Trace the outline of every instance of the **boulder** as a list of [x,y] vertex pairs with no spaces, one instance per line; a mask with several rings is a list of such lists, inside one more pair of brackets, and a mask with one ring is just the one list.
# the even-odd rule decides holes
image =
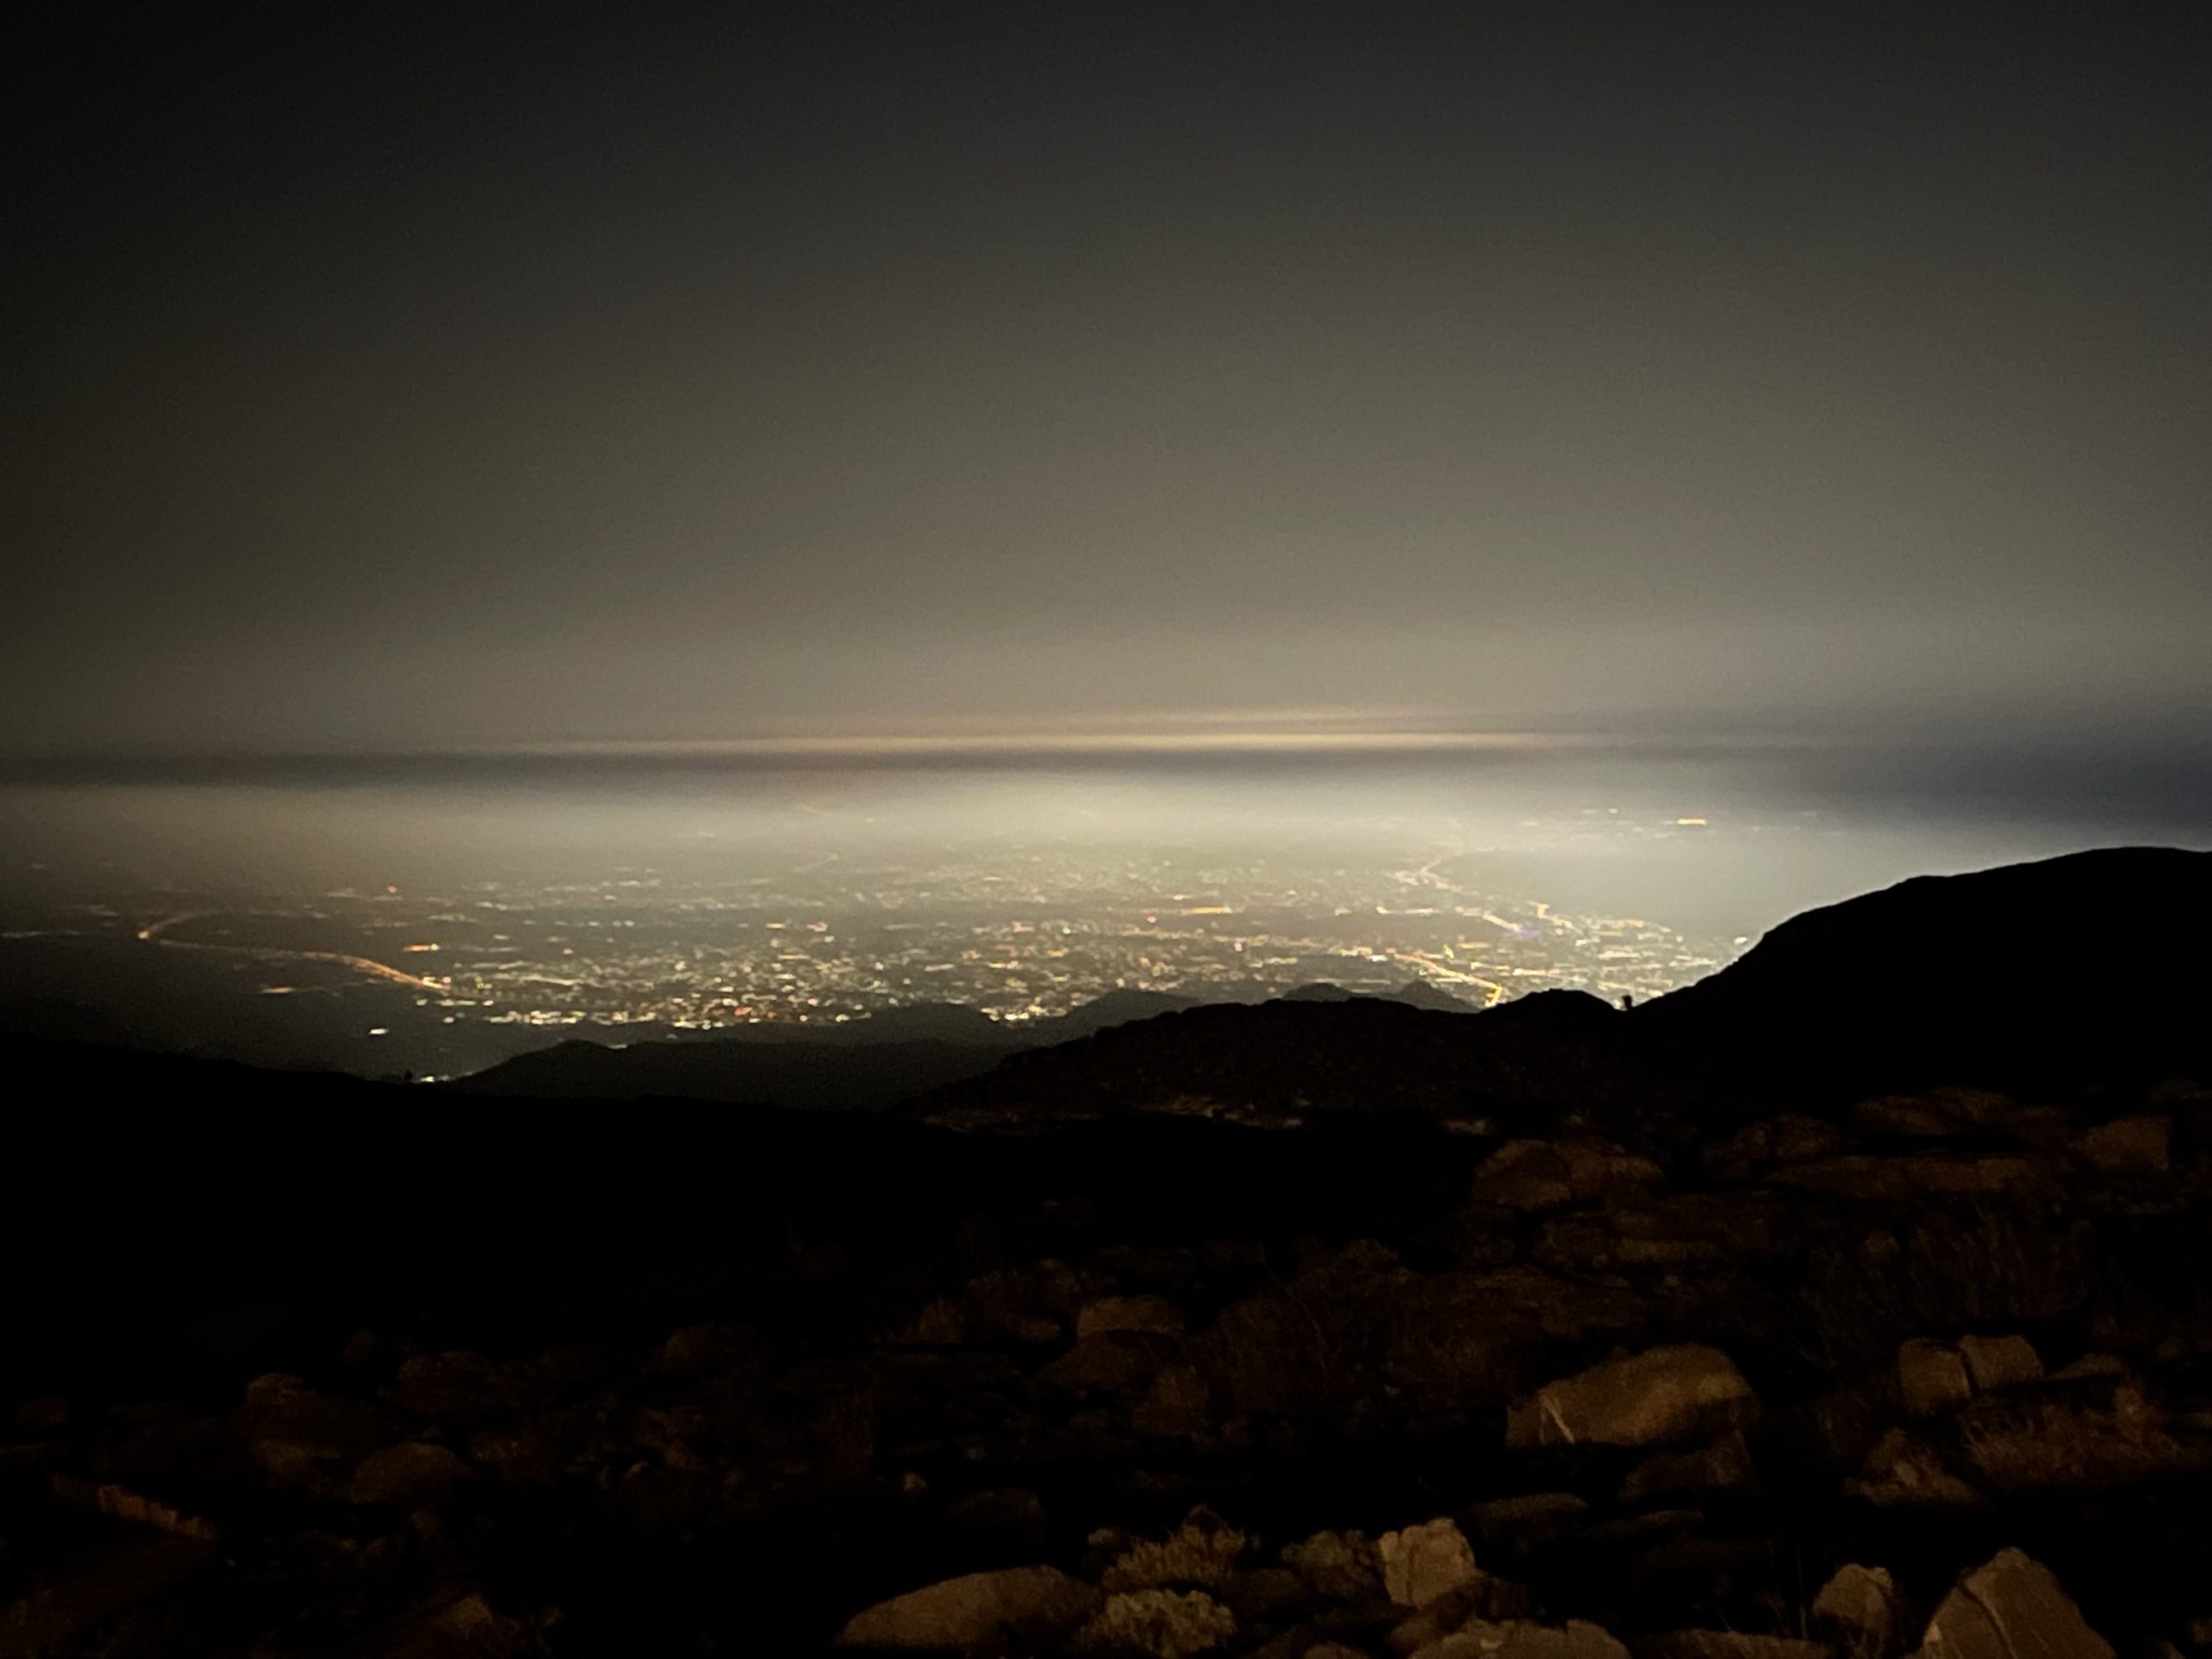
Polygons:
[[1441,1516],[1423,1524],[1383,1534],[1377,1542],[1385,1591],[1392,1603],[1421,1609],[1443,1596],[1473,1585],[1479,1577],[1471,1547],[1453,1521]]
[[2016,1548],[2006,1549],[1964,1577],[1939,1605],[1923,1636],[1919,1659],[2113,1659],[2114,1649],[2088,1625],[2051,1572]]
[[573,1409],[546,1414],[511,1425],[479,1432],[467,1444],[471,1461],[504,1480],[524,1486],[549,1487],[559,1478],[569,1459],[594,1425],[588,1413]]
[[2156,1114],[2120,1118],[2089,1129],[2078,1141],[2076,1149],[2086,1161],[2107,1174],[2124,1176],[2165,1174],[2169,1167],[2172,1120],[2168,1115]]
[[2042,1362],[2033,1345],[2025,1338],[2018,1335],[1999,1338],[1962,1337],[1958,1350],[1975,1392],[1986,1394],[2040,1383],[2045,1375]]
[[1840,1127],[1827,1119],[1796,1114],[1785,1114],[1775,1119],[1772,1153],[1776,1163],[1794,1164],[1836,1155],[1847,1148],[1850,1138]]
[[1773,1119],[1752,1122],[1704,1148],[1700,1158],[1708,1176],[1723,1182],[1749,1182],[1774,1166],[1834,1157],[1849,1147],[1852,1139],[1840,1127],[1823,1118],[1787,1114]]
[[1956,1135],[1975,1128],[1974,1118],[1947,1101],[1931,1096],[1897,1095],[1862,1101],[1851,1109],[1850,1116],[1854,1128],[1869,1136],[1895,1139],[1923,1139]]
[[1971,1401],[1974,1389],[1962,1353],[1950,1344],[1927,1338],[1912,1338],[1900,1345],[1896,1361],[1899,1389],[1908,1414],[1916,1418],[1927,1418],[1961,1409]]
[[1313,1535],[1303,1543],[1286,1546],[1280,1554],[1284,1565],[1297,1573],[1319,1597],[1329,1600],[1357,1603],[1381,1593],[1382,1586],[1382,1562],[1376,1544],[1360,1532],[1323,1531]]
[[1719,1182],[1749,1181],[1774,1160],[1776,1129],[1771,1122],[1755,1122],[1702,1148],[1699,1158],[1707,1175]]
[[1660,1445],[1684,1440],[1739,1418],[1756,1408],[1756,1396],[1732,1360],[1719,1351],[1702,1344],[1681,1344],[1656,1347],[1637,1355],[1611,1360],[1545,1387],[1509,1414],[1507,1444],[1517,1447],[1589,1442],[1630,1446]]
[[2050,1107],[2024,1107],[2012,1096],[1990,1090],[1946,1085],[1923,1094],[1886,1096],[1860,1102],[1849,1114],[1856,1128],[1869,1137],[1906,1140],[1938,1138],[1979,1133],[1997,1133],[2031,1144],[2063,1144],[2068,1133],[2063,1111]]
[[400,1408],[418,1418],[443,1425],[474,1425],[518,1414],[532,1402],[533,1390],[526,1366],[501,1364],[474,1351],[461,1351],[410,1356],[401,1366],[391,1387],[391,1397]]
[[48,1491],[56,1503],[198,1542],[211,1543],[219,1540],[219,1529],[211,1522],[116,1483],[91,1481],[58,1472],[49,1474]]
[[1887,1569],[1849,1563],[1836,1571],[1815,1597],[1810,1610],[1812,1625],[1840,1648],[1846,1659],[1890,1659],[1902,1651],[1908,1637],[1909,1611],[1892,1577]]
[[1430,1601],[1426,1606],[1406,1616],[1389,1629],[1385,1640],[1393,1653],[1403,1656],[1418,1652],[1483,1621],[1505,1624],[1534,1614],[1536,1597],[1531,1587],[1480,1574],[1473,1583]]
[[1599,1211],[1581,1211],[1554,1217],[1544,1224],[1531,1253],[1536,1263],[1548,1269],[1573,1273],[1675,1269],[1766,1254],[1774,1249],[1780,1217],[1780,1205],[1770,1193],[1753,1192],[1681,1194],[1623,1202]]
[[1665,1173],[1656,1162],[1609,1141],[1573,1137],[1555,1141],[1525,1140],[1509,1141],[1494,1151],[1476,1171],[1470,1195],[1474,1203],[1527,1213],[1542,1212],[1573,1204],[1627,1197],[1662,1183]]
[[1096,1591],[1052,1567],[1028,1567],[974,1573],[931,1585],[880,1603],[852,1617],[835,1640],[838,1647],[867,1649],[958,1652],[1013,1635],[1027,1640],[1051,1639],[1084,1622],[1100,1605]]
[[369,1452],[400,1439],[400,1426],[391,1415],[372,1405],[323,1395],[294,1375],[273,1372],[247,1384],[244,1401],[232,1418],[232,1426],[254,1460],[272,1482],[280,1485],[309,1485],[347,1470]]
[[2082,1356],[2050,1375],[2050,1380],[2056,1382],[2125,1382],[2132,1375],[2125,1361],[2113,1354],[2093,1352]]
[[1071,1316],[1082,1300],[1084,1287],[1079,1275],[1064,1262],[1048,1259],[1027,1267],[1001,1269],[969,1281],[963,1295],[968,1310],[961,1316],[969,1340],[985,1337],[1021,1344],[1040,1344],[1063,1341]]
[[1554,1143],[1565,1164],[1575,1198],[1581,1201],[1609,1200],[1627,1197],[1663,1183],[1666,1171],[1656,1161],[1608,1141],[1572,1137]]
[[51,1566],[28,1584],[18,1579],[8,1587],[12,1604],[0,1608],[0,1652],[11,1659],[37,1659],[57,1653],[118,1652],[117,1646],[93,1638],[92,1633],[185,1580],[208,1558],[213,1546],[203,1541],[173,1535],[75,1549],[61,1563]]
[[531,1632],[523,1621],[500,1612],[480,1591],[456,1587],[439,1592],[385,1624],[361,1644],[361,1651],[372,1651],[391,1659],[504,1659],[538,1650]]
[[649,1361],[649,1369],[664,1373],[686,1376],[747,1371],[758,1363],[761,1344],[759,1337],[747,1327],[724,1323],[704,1323],[683,1326],[672,1332]]
[[1904,1430],[1893,1429],[1885,1432],[1866,1455],[1859,1478],[1847,1483],[1847,1489],[1876,1505],[1967,1509],[1983,1506],[1986,1499],[1970,1484],[1951,1470],[1932,1446]]
[[466,1461],[444,1446],[427,1441],[410,1441],[374,1452],[361,1460],[346,1488],[346,1497],[353,1503],[418,1505],[434,1499],[456,1483],[472,1478],[475,1472]]
[[1620,1491],[1623,1503],[1636,1503],[1658,1497],[1708,1496],[1756,1496],[1761,1488],[1747,1442],[1740,1431],[1731,1431],[1709,1444],[1681,1452],[1655,1454],[1637,1466],[1627,1477]]
[[1131,1333],[1179,1338],[1185,1332],[1185,1320],[1180,1309],[1166,1298],[1154,1294],[1105,1296],[1085,1305],[1078,1313],[1076,1329],[1078,1339],[1112,1333]]
[[1116,1332],[1081,1338],[1066,1353],[1039,1371],[1036,1382],[1047,1390],[1082,1397],[1130,1398],[1142,1396],[1173,1344],[1166,1338]]
[[1391,1654],[1406,1656],[1432,1648],[1465,1627],[1479,1610],[1468,1605],[1471,1598],[1463,1593],[1442,1597],[1425,1608],[1405,1616],[1386,1630],[1384,1643]]
[[1475,1203],[1524,1212],[1537,1212],[1563,1207],[1574,1201],[1575,1194],[1565,1161],[1548,1142],[1529,1140],[1509,1141],[1492,1153],[1475,1172],[1471,1196]]

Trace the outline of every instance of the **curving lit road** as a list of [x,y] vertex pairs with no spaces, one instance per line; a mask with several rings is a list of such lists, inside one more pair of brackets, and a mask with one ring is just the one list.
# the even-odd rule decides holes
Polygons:
[[281,961],[334,963],[362,974],[408,987],[442,994],[450,990],[449,982],[424,978],[370,958],[340,952],[185,941],[162,937],[168,929],[215,912],[188,912],[162,918],[139,930],[138,939],[169,949],[239,955]]

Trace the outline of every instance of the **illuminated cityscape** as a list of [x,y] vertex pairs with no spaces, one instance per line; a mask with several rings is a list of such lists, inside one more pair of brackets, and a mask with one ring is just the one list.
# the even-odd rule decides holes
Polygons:
[[1450,855],[1389,867],[1258,858],[1233,861],[1152,855],[1112,858],[1094,847],[1046,845],[950,849],[929,861],[818,854],[780,873],[717,882],[642,867],[548,885],[486,881],[429,893],[401,888],[217,897],[169,892],[101,895],[11,931],[11,946],[60,942],[181,969],[219,969],[233,995],[315,1005],[314,1021],[365,1039],[355,1069],[373,1069],[372,1040],[437,1028],[429,1069],[458,1067],[543,1042],[566,1027],[610,1037],[766,1024],[832,1026],[911,1004],[960,1005],[1016,1029],[1126,988],[1169,992],[1202,1000],[1254,1000],[1322,982],[1359,994],[1396,995],[1418,982],[1475,1008],[1551,987],[1643,1000],[1709,974],[1738,948],[1638,918],[1572,912],[1530,894],[1487,891]]

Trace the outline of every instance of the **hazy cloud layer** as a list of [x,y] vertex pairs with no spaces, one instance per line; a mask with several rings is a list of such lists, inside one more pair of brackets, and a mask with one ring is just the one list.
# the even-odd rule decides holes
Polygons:
[[11,571],[1,739],[16,749],[131,743],[335,748],[996,723],[1013,731],[1091,716],[1156,727],[1198,709],[1417,709],[1471,728],[1654,720],[1803,728],[2082,721],[2156,734],[2212,707],[2206,530],[2212,411],[2202,58],[2155,16],[2019,18],[1991,30],[1922,9],[1003,8],[809,6],[670,20],[370,16],[241,28],[85,13],[24,94],[41,137],[17,154],[3,486]]

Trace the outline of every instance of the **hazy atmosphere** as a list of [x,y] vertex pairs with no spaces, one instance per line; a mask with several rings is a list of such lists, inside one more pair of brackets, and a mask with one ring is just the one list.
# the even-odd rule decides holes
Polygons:
[[2033,742],[2047,724],[2167,769],[2205,724],[2212,584],[2204,543],[2212,415],[2203,54],[2178,13],[1822,7],[824,6],[303,13],[242,22],[151,10],[75,10],[17,71],[30,142],[12,153],[4,457],[10,604],[0,673],[10,753],[327,751],[898,732],[1277,728],[1317,712],[1363,729],[1686,728]]

